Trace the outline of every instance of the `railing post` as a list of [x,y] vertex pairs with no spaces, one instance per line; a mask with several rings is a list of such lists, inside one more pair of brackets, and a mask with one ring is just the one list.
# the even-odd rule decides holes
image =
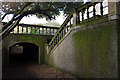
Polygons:
[[44,34],[44,28],[42,28],[42,34]]
[[34,27],[34,34],[36,34],[36,27]]
[[64,36],[66,33],[66,28],[64,26]]
[[22,35],[23,33],[23,25],[22,27]]
[[61,41],[62,37],[62,30],[60,33],[59,39],[60,38]]
[[66,25],[67,33],[68,31],[68,25]]
[[39,28],[39,35],[40,33],[40,26]]
[[76,19],[76,15],[77,17],[76,13],[77,12],[73,13],[73,26],[75,26],[77,25],[76,22],[77,24]]
[[32,26],[31,28],[31,35],[32,33]]
[[79,13],[77,12],[77,8],[73,14],[73,26],[77,26],[79,22]]
[[46,29],[46,35],[47,33],[47,27]]
[[26,28],[26,32],[28,35],[28,25]]
[[54,34],[54,28],[53,30],[53,36]]
[[59,33],[57,36],[57,44],[59,41]]
[[50,32],[50,36],[51,34],[51,28],[49,28]]
[[101,16],[103,16],[103,2],[100,2],[100,6]]
[[19,33],[19,24],[17,27],[17,33]]
[[70,28],[71,26],[71,19],[70,21]]
[[84,19],[84,15],[83,10],[81,10],[82,18],[82,22]]
[[120,19],[120,2],[117,2],[118,1],[116,0],[116,2],[112,2],[108,2],[108,14],[109,20]]
[[77,25],[80,24],[80,16],[79,13],[81,13],[76,10],[77,14]]
[[35,27],[35,34],[37,34],[38,27]]
[[93,4],[93,17],[95,18],[96,13],[95,4],[94,2]]
[[62,28],[61,33],[61,40],[63,37],[63,32],[64,32]]
[[89,19],[89,7],[87,7],[87,19]]

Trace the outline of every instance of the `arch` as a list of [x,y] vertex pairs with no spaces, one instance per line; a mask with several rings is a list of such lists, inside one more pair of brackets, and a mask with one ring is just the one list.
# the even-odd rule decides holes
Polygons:
[[29,62],[33,60],[33,62],[35,62],[39,63],[39,46],[36,45],[36,44],[25,42],[19,42],[21,43],[16,43],[9,47],[9,62],[11,63],[15,63],[13,62],[17,63],[16,62],[22,63],[27,62],[29,61]]
[[39,47],[40,45],[37,44],[33,42],[27,41],[29,42],[23,41],[13,41],[15,42],[11,42],[9,45],[9,47],[10,47],[16,44],[21,43],[26,43],[33,44]]
[[8,36],[4,39],[2,43],[3,45],[1,46],[3,46],[2,50],[3,48],[2,53],[3,56],[2,63],[4,66],[9,65],[9,47],[13,46],[14,44],[21,43],[31,43],[36,45],[39,46],[39,64],[45,63],[44,62],[44,57],[45,59],[44,54],[45,54],[44,47],[45,49],[44,44],[46,44],[48,39],[52,39],[53,36],[43,35],[45,36],[39,35],[26,35],[20,34],[22,35],[16,34],[9,34],[9,36]]
[[12,47],[14,45],[21,44],[25,43],[34,45],[38,47],[40,47],[34,43],[30,42],[26,42],[22,41],[24,42],[16,42],[10,45],[9,47]]

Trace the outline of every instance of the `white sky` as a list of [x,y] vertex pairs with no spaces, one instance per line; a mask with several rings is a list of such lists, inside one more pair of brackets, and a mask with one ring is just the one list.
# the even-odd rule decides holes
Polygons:
[[[45,18],[41,19],[38,18],[34,15],[35,16],[25,17],[20,21],[20,23],[31,24],[44,24],[49,22],[48,20],[47,22]],[[56,20],[53,20],[50,22],[55,21],[60,24],[60,25],[64,22],[65,18],[63,15],[63,12],[59,12],[62,13],[60,15],[56,17]],[[12,17],[12,15],[8,15],[8,17],[7,15],[3,21],[4,22],[8,22]]]
[[[25,17],[20,21],[20,23],[31,24],[44,24],[49,22],[48,20],[47,22],[45,18],[41,19],[39,19],[34,15],[35,16]],[[60,16],[56,17],[56,20],[52,20],[51,22],[55,21],[60,24],[60,25],[64,22],[65,18],[63,15],[63,14],[62,10]],[[7,15],[3,21],[4,22],[8,22],[10,19],[11,21],[12,15],[8,15],[8,17]],[[105,3],[107,3],[107,0],[104,0],[103,5],[103,6],[105,5],[109,5]],[[104,11],[105,13],[104,14],[108,13],[108,10],[105,9]],[[97,10],[98,15],[100,12],[98,9],[100,9],[98,6]],[[88,1],[90,0],[84,0],[84,2]]]
[[[31,16],[29,17],[24,17],[20,22],[20,23],[29,24],[44,24],[49,22],[48,20],[47,22],[45,18],[41,19],[39,19],[35,16]],[[50,22],[55,21],[60,24],[60,25],[64,22],[65,18],[63,15],[63,14],[62,10],[60,16],[56,17],[56,20],[53,20]],[[11,21],[12,15],[8,15],[8,17],[7,15],[3,21],[4,22],[8,22],[10,19]],[[84,0],[84,2],[87,2],[89,0]]]

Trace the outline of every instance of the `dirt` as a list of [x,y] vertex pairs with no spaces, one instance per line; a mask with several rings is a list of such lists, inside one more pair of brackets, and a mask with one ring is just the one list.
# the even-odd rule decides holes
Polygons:
[[48,65],[44,64],[40,65],[35,63],[33,64],[34,63],[30,64],[32,63],[28,64],[14,64],[7,66],[9,67],[4,67],[3,70],[3,75],[2,73],[3,77],[3,80],[6,79],[17,79],[15,80],[20,79],[33,79],[38,78],[36,79],[43,78],[64,78],[75,79],[75,77],[71,76],[71,75],[61,71],[55,69]]

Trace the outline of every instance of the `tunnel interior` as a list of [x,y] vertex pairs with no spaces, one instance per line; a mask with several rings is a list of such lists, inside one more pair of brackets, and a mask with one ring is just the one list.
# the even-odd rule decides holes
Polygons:
[[18,64],[22,64],[30,62],[38,63],[38,57],[39,51],[39,47],[34,44],[30,43],[18,43],[16,44],[12,45],[14,46],[9,47],[9,54],[10,52],[9,57],[9,62],[10,64],[14,63]]

